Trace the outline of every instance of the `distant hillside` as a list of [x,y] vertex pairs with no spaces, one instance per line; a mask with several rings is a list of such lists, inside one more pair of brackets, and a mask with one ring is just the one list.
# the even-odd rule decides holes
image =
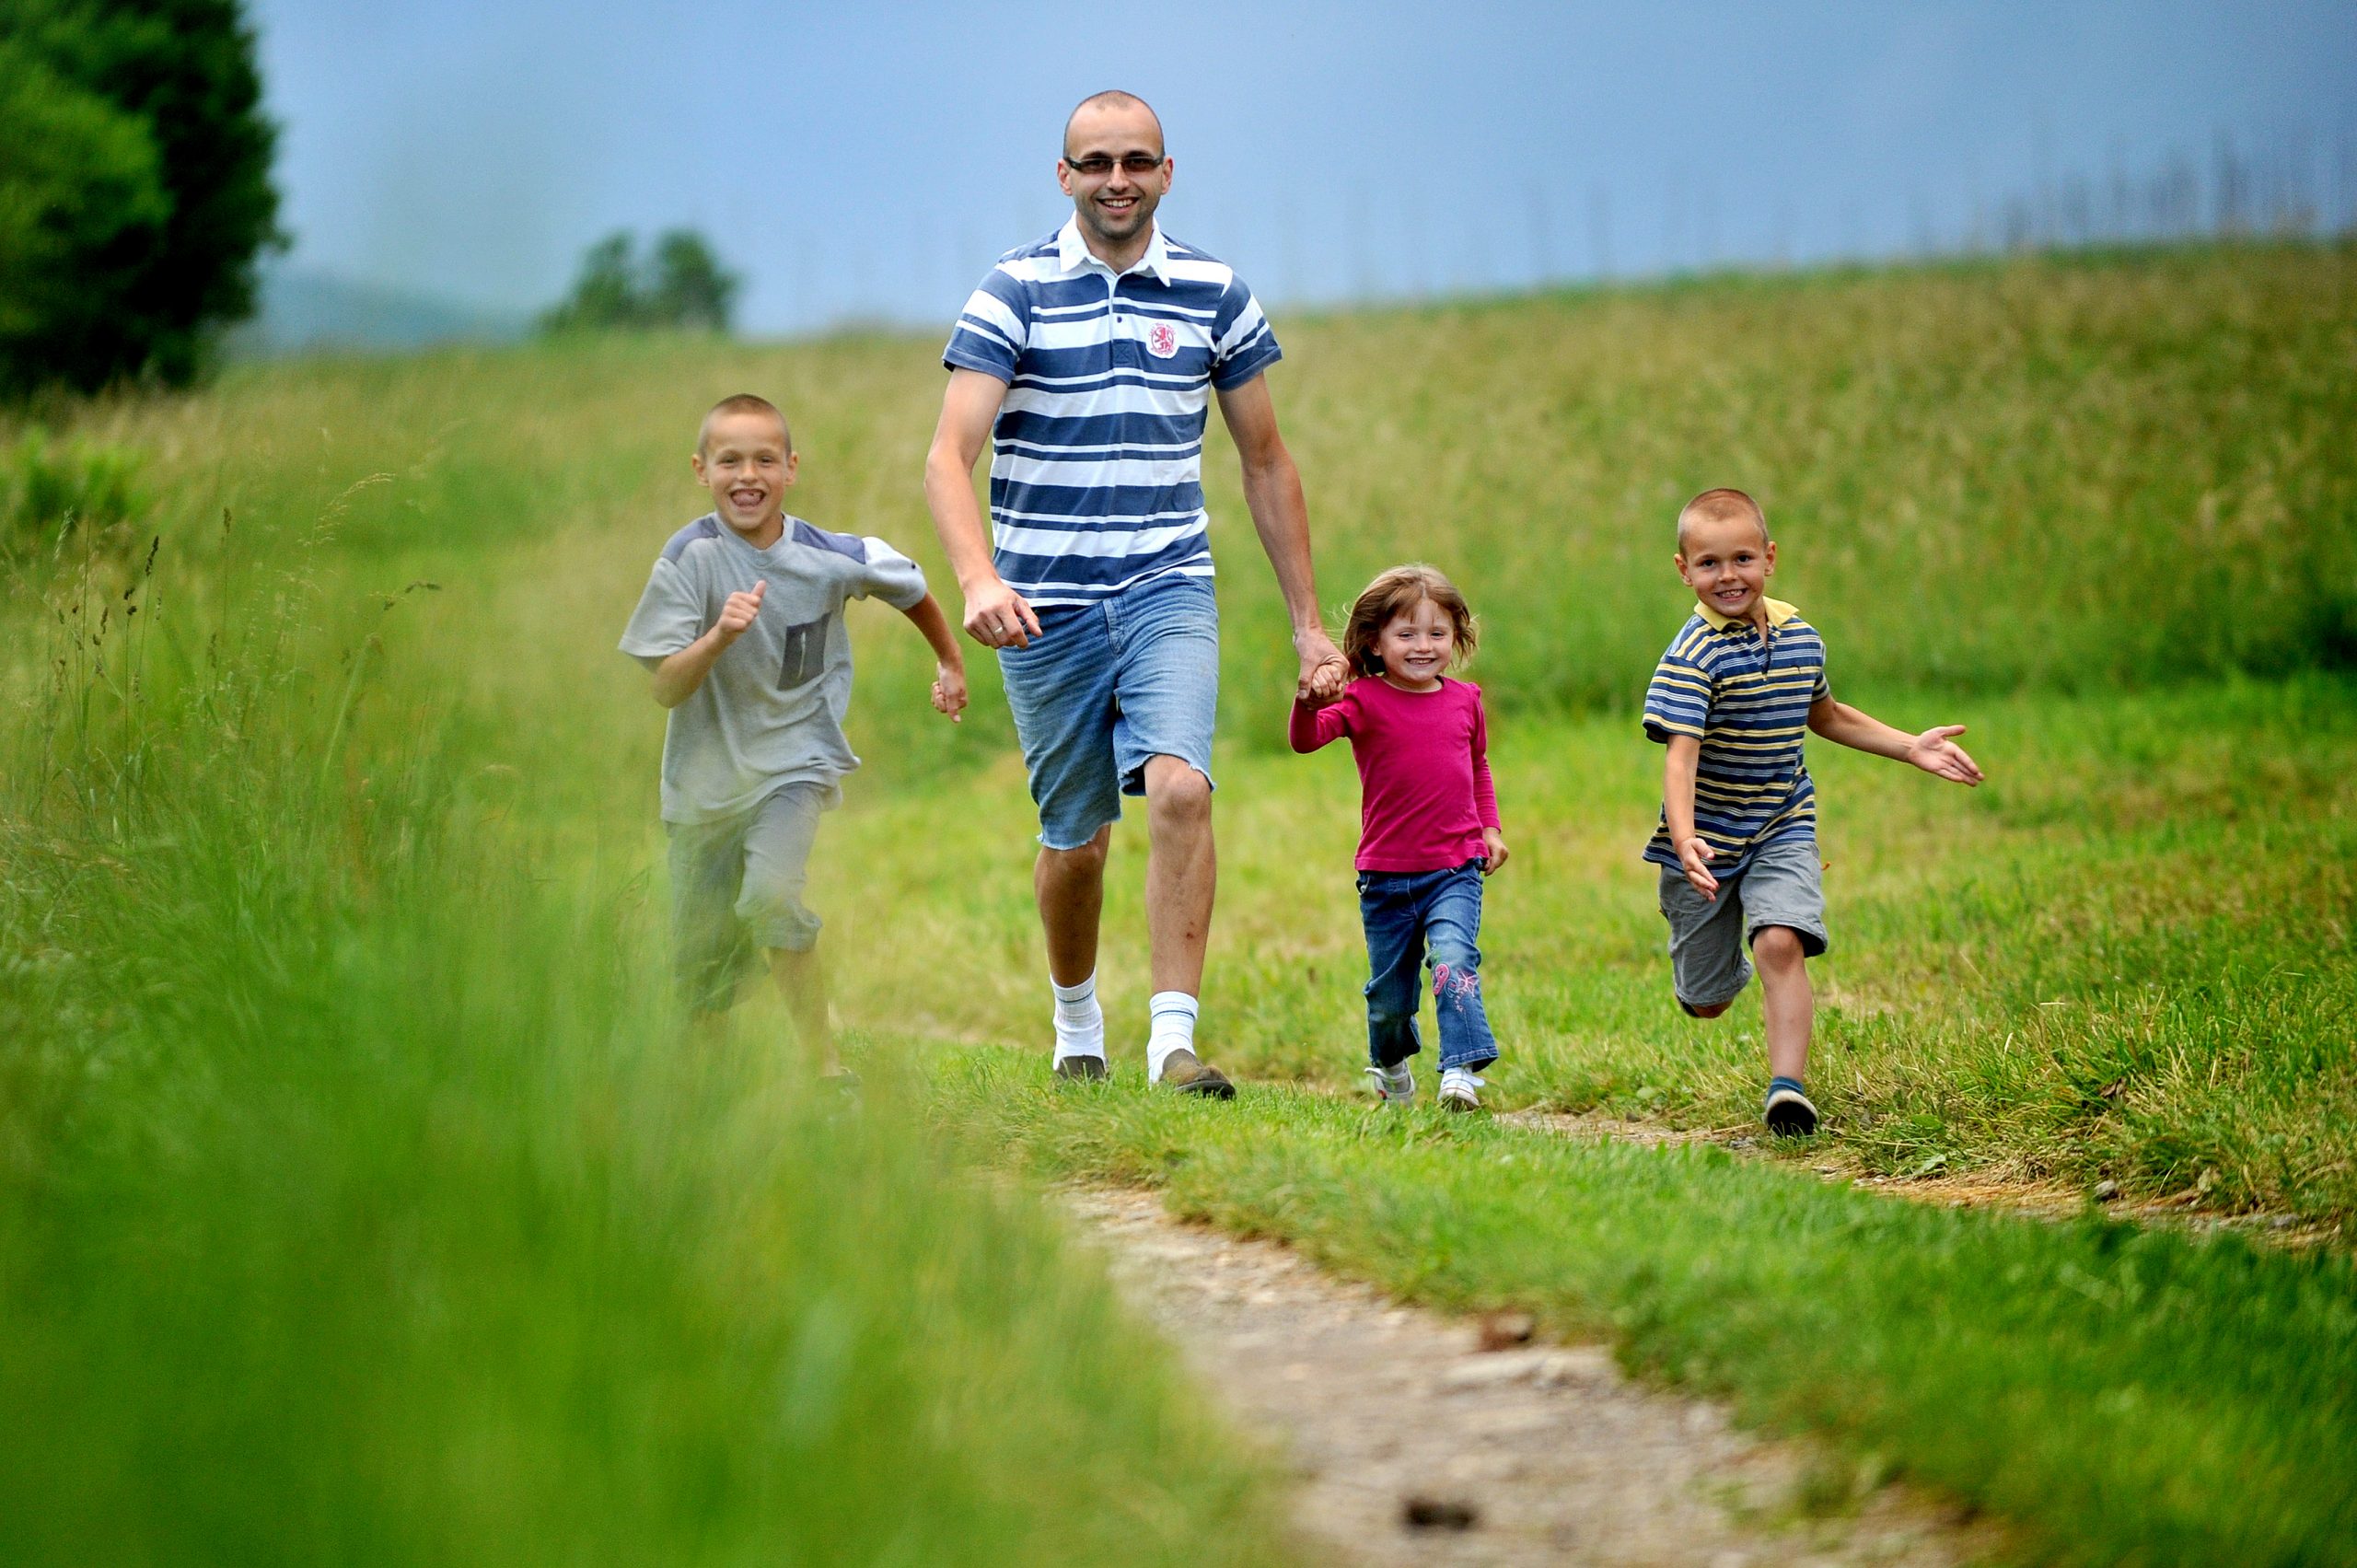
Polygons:
[[531,319],[526,313],[491,310],[301,269],[266,269],[262,274],[258,315],[230,334],[229,351],[238,357],[264,358],[319,349],[400,352],[455,342],[504,343],[519,339],[528,331]]

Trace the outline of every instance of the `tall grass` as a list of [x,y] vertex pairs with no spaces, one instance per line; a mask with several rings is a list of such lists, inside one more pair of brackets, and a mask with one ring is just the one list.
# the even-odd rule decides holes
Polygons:
[[0,807],[0,1552],[8,1562],[1278,1562],[1288,1554],[1252,1472],[1028,1204],[958,1177],[905,1131],[888,1058],[872,1058],[877,1103],[846,1121],[812,1104],[807,1065],[770,1037],[699,1049],[681,1040],[660,992],[641,888],[563,870],[482,800],[444,670],[383,645],[424,596],[353,596],[321,531],[206,540],[215,574],[182,609],[171,554],[153,572],[89,556],[47,586],[47,659],[20,668]]

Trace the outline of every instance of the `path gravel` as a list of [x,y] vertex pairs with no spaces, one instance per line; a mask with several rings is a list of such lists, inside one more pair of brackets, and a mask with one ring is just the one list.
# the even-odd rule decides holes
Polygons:
[[[1298,1472],[1295,1512],[1302,1527],[1346,1563],[1440,1565],[1668,1565],[1901,1564],[1949,1568],[1991,1552],[1995,1538],[1901,1486],[1826,1485],[1831,1461],[1803,1443],[1765,1440],[1733,1428],[1721,1407],[1631,1384],[1601,1345],[1521,1344],[1484,1351],[1484,1326],[1393,1303],[1371,1288],[1333,1280],[1284,1247],[1171,1220],[1153,1193],[1090,1189],[1067,1194],[1070,1207],[1109,1254],[1119,1285],[1176,1343],[1238,1423],[1288,1453]],[[1492,1319],[1486,1339],[1511,1342],[1523,1325]]]

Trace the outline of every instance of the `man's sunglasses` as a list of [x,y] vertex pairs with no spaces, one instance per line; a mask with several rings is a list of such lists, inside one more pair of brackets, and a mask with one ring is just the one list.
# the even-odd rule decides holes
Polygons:
[[1078,173],[1094,179],[1110,175],[1117,162],[1124,172],[1135,176],[1150,174],[1159,168],[1165,160],[1163,156],[1131,153],[1117,159],[1109,156],[1095,155],[1076,159],[1066,159],[1067,167]]

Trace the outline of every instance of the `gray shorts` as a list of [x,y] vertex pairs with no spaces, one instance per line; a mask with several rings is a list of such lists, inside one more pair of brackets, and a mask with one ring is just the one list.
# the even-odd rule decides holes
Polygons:
[[1796,932],[1805,956],[1815,958],[1829,950],[1817,842],[1812,834],[1782,838],[1755,852],[1742,869],[1731,877],[1722,877],[1715,901],[1705,900],[1676,867],[1661,866],[1658,905],[1670,928],[1669,945],[1676,996],[1689,1007],[1713,1007],[1732,1001],[1749,981],[1753,971],[1743,947],[1763,928],[1779,925]]
[[805,782],[784,785],[745,812],[705,823],[668,825],[675,971],[684,1004],[693,1012],[719,1012],[732,1006],[738,980],[762,949],[811,950],[822,923],[801,901],[819,814],[835,797],[833,785]]

